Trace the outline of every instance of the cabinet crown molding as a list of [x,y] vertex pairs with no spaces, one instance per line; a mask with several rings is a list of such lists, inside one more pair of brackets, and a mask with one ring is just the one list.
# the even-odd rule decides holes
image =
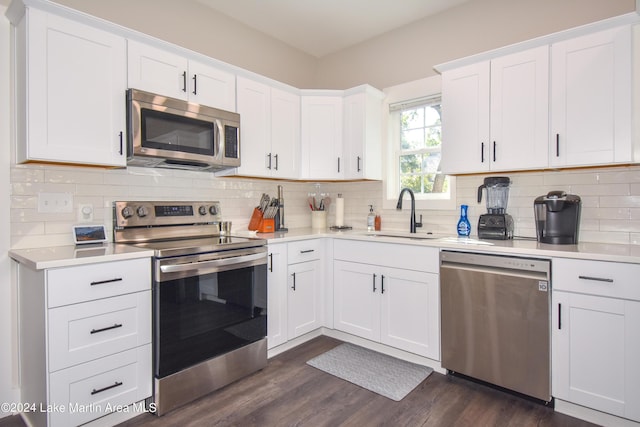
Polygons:
[[627,25],[640,24],[640,14],[633,12],[587,24],[517,43],[443,63],[434,66],[434,70],[441,74],[442,73],[457,68],[519,52],[529,49],[542,46],[604,30]]

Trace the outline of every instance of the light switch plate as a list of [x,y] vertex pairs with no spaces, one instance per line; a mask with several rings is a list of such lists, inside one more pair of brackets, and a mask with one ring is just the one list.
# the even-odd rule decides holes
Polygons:
[[71,213],[73,208],[73,193],[56,193],[40,192],[38,195],[38,213]]

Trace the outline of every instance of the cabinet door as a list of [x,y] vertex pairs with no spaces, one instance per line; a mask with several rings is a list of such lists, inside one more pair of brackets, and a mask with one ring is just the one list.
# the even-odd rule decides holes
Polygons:
[[381,293],[380,282],[380,274],[375,272],[374,266],[364,264],[340,261],[334,261],[334,328],[358,336],[375,341],[380,341],[380,297]]
[[34,160],[114,166],[123,166],[127,163],[124,144],[126,73],[126,39],[95,28],[30,8],[28,12],[27,57],[27,102],[26,135],[18,135],[19,144],[18,155],[20,160]]
[[439,311],[439,294],[438,275],[436,274],[389,268],[384,268],[380,270],[381,314],[380,339],[382,343],[436,360],[440,360]]
[[489,102],[490,86],[490,63],[486,61],[442,73],[442,156],[441,167],[444,174],[479,172],[488,171],[490,167],[490,106]]
[[184,100],[188,99],[188,62],[186,58],[159,48],[129,40],[127,44],[128,54],[128,79],[129,87]]
[[344,160],[342,156],[342,96],[302,96],[302,107],[301,111],[302,117],[301,133],[302,145],[302,178],[313,179],[341,179],[344,175]]
[[608,413],[640,421],[640,368],[637,362],[640,358],[640,302],[586,295],[574,293],[553,291],[552,328],[552,350],[553,393],[554,397]]
[[320,285],[321,272],[320,269],[320,261],[316,260],[297,264],[290,265],[288,269],[288,300],[287,304],[288,314],[288,324],[289,340],[312,331],[322,326],[322,297]]
[[490,135],[490,149],[488,154],[492,171],[504,170],[546,168],[548,163],[549,120],[548,116],[549,106],[548,84],[549,78],[549,50],[547,46],[537,48],[509,55],[491,61]]
[[270,349],[286,342],[288,338],[287,332],[287,244],[269,244],[268,249],[268,271],[267,275],[268,291],[268,307],[267,324],[268,348]]
[[188,73],[189,100],[196,103],[213,107],[229,111],[236,111],[236,78],[234,74],[194,60],[190,60],[188,65],[189,75]]
[[551,150],[550,162],[552,166],[564,166],[589,165],[628,162],[632,160],[631,137],[631,99],[632,94],[631,77],[631,41],[630,28],[625,26],[553,44],[551,48],[551,78],[552,82],[551,99]]
[[272,88],[271,89],[271,149],[272,163],[271,176],[279,178],[286,178],[295,179],[299,177],[300,173],[300,96],[295,94]]
[[237,77],[237,108],[241,118],[241,167],[237,168],[240,175],[269,176],[273,165],[273,160],[270,145],[271,130],[270,126],[271,120],[271,111],[270,87],[264,84],[244,78]]
[[381,129],[382,95],[365,92],[346,96],[343,102],[344,117],[343,128],[343,139],[345,179],[381,179],[382,168],[381,153]]

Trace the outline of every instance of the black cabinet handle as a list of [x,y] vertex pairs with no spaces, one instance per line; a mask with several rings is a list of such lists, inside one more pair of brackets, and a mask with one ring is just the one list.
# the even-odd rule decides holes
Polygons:
[[484,142],[481,142],[481,163],[484,163]]
[[105,284],[117,282],[124,280],[121,278],[113,278],[115,279],[111,279],[99,281],[94,281],[90,283],[91,286]]
[[376,279],[377,275],[375,274],[373,274],[373,290],[374,294],[376,290]]
[[338,157],[337,160],[337,172],[340,173],[340,157]]
[[561,305],[559,302],[558,307],[558,330],[561,330],[561,313]]
[[609,278],[603,278],[590,276],[586,276],[578,275],[579,279],[586,280],[603,282],[612,283],[614,282],[614,280]]
[[269,153],[267,154],[268,160],[268,165],[267,167],[270,171],[272,168],[272,157],[271,153]]
[[93,395],[112,389],[116,387],[122,386],[124,384],[121,382],[115,382],[114,384],[100,389],[93,389],[91,393],[91,395]]
[[270,264],[269,271],[272,272],[273,272],[273,253],[270,253],[269,256]]
[[361,160],[361,158],[359,155],[357,158],[357,172],[360,172],[361,170],[360,164]]
[[384,294],[384,282],[385,276],[383,275],[381,275],[381,293]]
[[559,142],[560,144],[559,138],[559,134],[556,134],[556,157],[559,157]]
[[275,168],[274,168],[277,172],[278,168],[278,154],[276,154],[275,156],[274,154],[275,162]]
[[115,324],[112,326],[106,327],[98,329],[92,329],[90,332],[90,334],[94,334],[110,330],[119,328],[123,326],[123,324]]
[[122,155],[123,155],[123,133],[121,130],[119,133],[120,146],[119,149],[119,154]]
[[193,92],[191,92],[195,95],[197,95],[197,76],[198,75],[194,74],[192,79],[193,81]]
[[496,160],[496,143],[497,142],[493,141],[493,162],[497,161]]
[[182,91],[186,93],[187,89],[187,83],[186,78],[187,80],[187,74],[185,70],[182,74],[183,80],[183,87]]
[[308,249],[310,250],[300,250],[301,255],[302,254],[309,253],[311,253],[315,251],[312,249]]
[[291,274],[293,279],[293,283],[292,288],[295,292],[296,288],[296,274],[295,272]]

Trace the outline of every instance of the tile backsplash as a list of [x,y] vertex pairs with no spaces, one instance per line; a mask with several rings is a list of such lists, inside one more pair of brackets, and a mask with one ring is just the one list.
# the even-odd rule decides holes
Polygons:
[[[39,247],[72,244],[71,226],[79,222],[79,205],[93,205],[95,223],[101,223],[112,229],[111,203],[116,200],[220,200],[224,219],[232,221],[234,230],[246,229],[252,212],[263,192],[275,197],[278,184],[284,187],[286,222],[288,228],[309,228],[311,221],[307,199],[308,193],[320,190],[334,198],[341,192],[345,200],[345,224],[365,230],[368,205],[382,206],[382,183],[377,181],[321,183],[319,188],[312,182],[279,181],[243,178],[219,177],[203,172],[138,168],[115,170],[67,166],[26,164],[11,166],[11,248]],[[640,166],[509,173],[512,180],[508,211],[515,219],[515,235],[535,237],[533,199],[552,190],[562,190],[582,197],[582,211],[580,241],[632,244],[640,244]],[[473,236],[479,215],[485,212],[485,203],[477,204],[477,189],[487,174],[457,177],[457,205],[468,204]],[[454,234],[459,214],[457,210],[422,210],[424,227],[419,232]],[[74,203],[70,213],[38,213],[38,193],[70,193]],[[380,210],[383,230],[406,231],[410,213],[406,210]],[[328,225],[334,224],[335,208],[332,204],[329,209]]]

